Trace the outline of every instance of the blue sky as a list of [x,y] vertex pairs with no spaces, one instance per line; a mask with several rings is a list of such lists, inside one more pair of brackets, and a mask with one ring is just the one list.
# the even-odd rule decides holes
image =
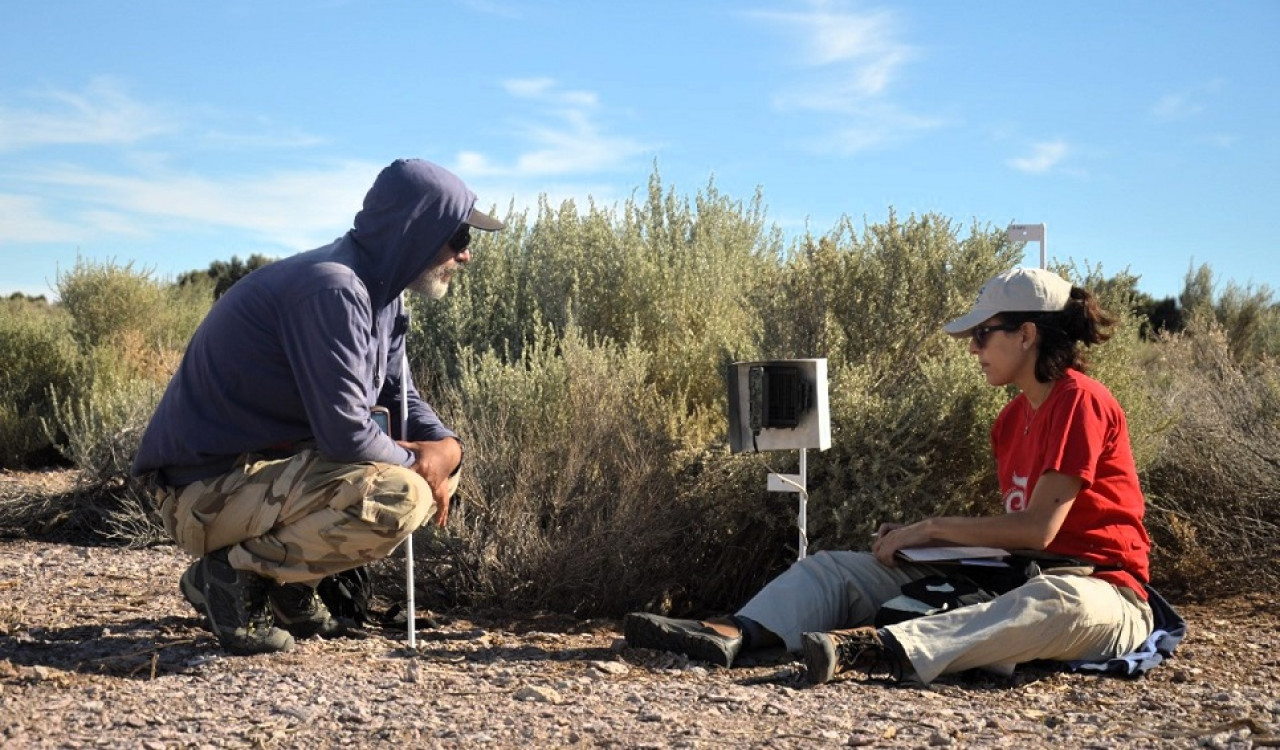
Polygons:
[[11,4],[0,27],[0,293],[51,294],[56,274],[83,259],[128,263],[166,278],[236,255],[284,255],[326,243],[346,230],[377,170],[397,156],[423,157],[451,167],[479,194],[482,206],[529,208],[539,198],[615,204],[644,189],[655,163],[666,184],[689,196],[713,179],[722,192],[745,201],[761,188],[770,219],[790,235],[826,232],[845,214],[859,227],[898,214],[938,212],[962,224],[1046,223],[1049,256],[1140,274],[1139,288],[1157,296],[1176,295],[1191,265],[1210,264],[1219,280],[1280,290],[1280,265],[1275,242],[1280,209],[1280,2],[1175,0],[1074,3],[736,0],[620,2],[594,0],[248,1],[207,2],[53,0]]

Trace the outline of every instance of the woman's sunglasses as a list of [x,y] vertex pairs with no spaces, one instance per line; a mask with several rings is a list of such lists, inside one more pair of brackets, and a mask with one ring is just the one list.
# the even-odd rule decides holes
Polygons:
[[997,331],[1010,332],[1018,330],[1021,326],[1020,324],[1004,323],[1000,324],[988,325],[974,327],[970,332],[970,336],[975,346],[979,349],[984,349],[988,342],[989,337],[992,333]]

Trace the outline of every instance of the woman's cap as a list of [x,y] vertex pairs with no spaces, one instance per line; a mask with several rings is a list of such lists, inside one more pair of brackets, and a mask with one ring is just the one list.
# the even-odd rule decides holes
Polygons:
[[957,337],[967,336],[970,330],[992,317],[1003,312],[1052,312],[1064,310],[1070,298],[1072,284],[1056,274],[1040,268],[1015,268],[1000,274],[986,282],[981,289],[973,308],[969,313],[944,325],[944,332]]

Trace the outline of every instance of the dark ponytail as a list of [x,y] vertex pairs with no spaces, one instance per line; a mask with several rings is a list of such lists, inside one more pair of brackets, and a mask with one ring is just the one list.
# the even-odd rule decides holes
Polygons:
[[999,316],[1003,321],[1016,324],[1031,322],[1036,325],[1040,336],[1035,376],[1039,382],[1050,382],[1061,378],[1069,368],[1087,372],[1087,363],[1083,349],[1107,341],[1112,337],[1117,318],[1102,309],[1094,295],[1082,288],[1073,286],[1065,309],[1057,312],[1004,312]]

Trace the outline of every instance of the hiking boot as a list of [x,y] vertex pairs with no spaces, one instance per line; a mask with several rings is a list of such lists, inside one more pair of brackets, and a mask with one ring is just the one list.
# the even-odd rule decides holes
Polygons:
[[[235,655],[245,655],[290,650],[294,645],[294,639],[289,633],[275,627],[267,596],[270,581],[251,572],[237,570],[229,564],[226,547],[205,555],[200,561],[198,569],[190,576],[192,584],[199,582],[199,591],[203,598],[201,608],[208,618],[208,624],[225,650]],[[192,597],[184,588],[184,593],[191,602]],[[184,581],[189,577],[184,573]]]
[[647,613],[629,613],[624,619],[624,634],[627,644],[632,647],[648,648],[684,654],[690,658],[726,667],[731,666],[742,647],[743,640],[742,636],[725,636],[706,623],[695,620],[675,619]]
[[185,599],[197,612],[199,616],[203,619],[205,615],[205,600],[202,592],[203,586],[203,579],[201,575],[201,560],[197,559],[185,570],[180,579],[180,590]]
[[332,638],[343,634],[346,628],[338,618],[333,617],[330,611],[320,598],[315,587],[300,583],[283,584],[273,583],[269,586],[267,594],[276,624],[286,630],[297,638],[307,638],[317,635],[322,638]]
[[807,669],[807,679],[812,684],[824,684],[841,672],[856,671],[863,673],[869,679],[880,679],[888,681],[902,681],[905,674],[904,659],[892,648],[884,643],[875,627],[860,627],[852,629],[821,632],[807,632],[802,634],[802,647]]

